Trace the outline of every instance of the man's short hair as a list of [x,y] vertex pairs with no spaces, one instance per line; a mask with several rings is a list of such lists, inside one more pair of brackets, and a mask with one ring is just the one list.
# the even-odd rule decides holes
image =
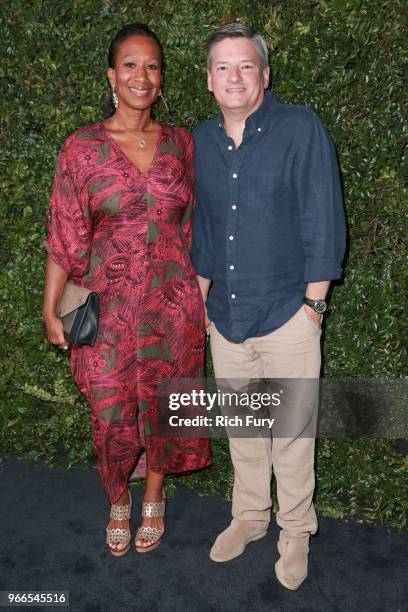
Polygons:
[[216,44],[228,38],[245,38],[251,41],[254,45],[260,59],[260,66],[262,70],[268,66],[268,49],[265,40],[261,35],[256,33],[249,27],[245,25],[237,23],[223,25],[208,38],[207,49],[207,68],[210,69],[211,65],[211,58],[213,49]]

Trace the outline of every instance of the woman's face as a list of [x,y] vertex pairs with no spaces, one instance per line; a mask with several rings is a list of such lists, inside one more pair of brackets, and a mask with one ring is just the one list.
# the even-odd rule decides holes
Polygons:
[[122,41],[116,51],[115,60],[115,69],[108,68],[108,76],[111,86],[115,88],[119,101],[119,107],[128,107],[129,109],[142,110],[149,108],[157,98],[160,92],[161,82],[161,59],[160,50],[157,44],[152,38],[141,35],[134,35]]

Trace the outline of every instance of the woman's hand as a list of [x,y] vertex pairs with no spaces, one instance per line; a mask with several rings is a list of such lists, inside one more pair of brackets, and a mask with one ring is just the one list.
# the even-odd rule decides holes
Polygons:
[[68,349],[68,344],[64,337],[62,320],[56,315],[57,307],[60,301],[62,293],[68,277],[68,273],[57,264],[53,260],[48,254],[46,269],[46,273],[43,308],[43,319],[47,332],[47,336],[50,343],[57,345],[64,350]]
[[66,350],[68,349],[68,344],[65,339],[63,329],[63,325],[61,319],[55,315],[49,315],[44,317],[44,321],[47,333],[48,341],[53,344],[59,346],[59,348]]

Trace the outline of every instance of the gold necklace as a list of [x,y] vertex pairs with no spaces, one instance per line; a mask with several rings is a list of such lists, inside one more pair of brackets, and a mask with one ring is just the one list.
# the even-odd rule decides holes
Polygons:
[[[147,146],[147,141],[146,139],[142,137],[140,138],[136,137],[137,144],[140,149],[145,149]],[[151,124],[152,126],[153,120],[150,120],[149,124],[147,125],[145,129],[150,128]],[[125,132],[130,132],[130,133],[134,130],[130,129],[123,128],[124,133]]]
[[[147,142],[143,137],[138,140],[138,144],[139,148],[144,149],[145,149],[147,145]],[[153,122],[151,119],[150,122],[148,126],[147,126],[149,129]]]

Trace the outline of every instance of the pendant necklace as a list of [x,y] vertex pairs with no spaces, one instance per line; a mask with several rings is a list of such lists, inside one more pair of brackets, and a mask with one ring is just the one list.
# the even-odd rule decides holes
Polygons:
[[[143,138],[141,138],[138,140],[138,144],[139,148],[144,149],[146,148],[147,144],[146,140]],[[152,122],[151,120],[148,127],[152,124]]]

